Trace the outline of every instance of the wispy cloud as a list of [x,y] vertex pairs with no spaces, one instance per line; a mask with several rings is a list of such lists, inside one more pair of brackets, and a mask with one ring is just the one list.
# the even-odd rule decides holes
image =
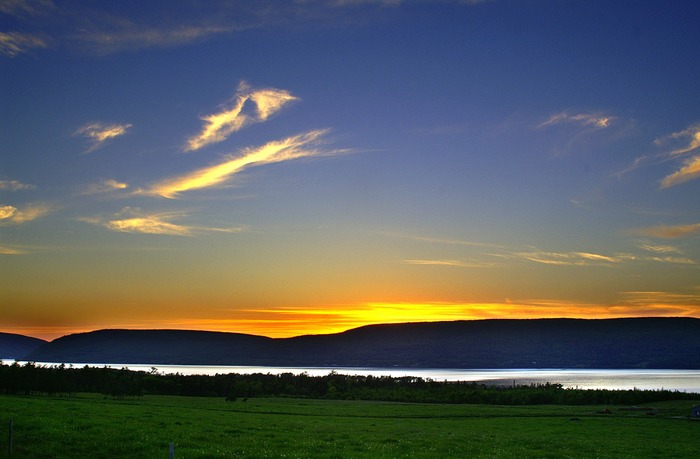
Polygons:
[[684,264],[693,265],[698,264],[692,259],[687,257],[675,256],[656,256],[654,257],[646,257],[645,260],[655,262],[675,264]]
[[620,263],[626,259],[625,255],[610,256],[593,253],[583,252],[556,252],[531,251],[527,252],[514,252],[513,256],[534,262],[553,265],[586,266],[594,264],[597,265],[608,265]]
[[478,247],[503,248],[503,246],[495,244],[451,238],[442,238],[410,234],[399,232],[388,231],[380,233],[388,236],[431,243],[462,246]]
[[0,32],[0,54],[10,57],[14,57],[20,54],[28,52],[33,49],[38,48],[47,48],[47,44],[45,40],[35,35],[16,32]]
[[[667,147],[666,151],[654,154],[648,154],[637,157],[629,167],[616,174],[618,177],[644,166],[652,166],[672,161],[676,161],[700,149],[700,123],[696,123],[683,130],[655,139],[654,144],[658,147]],[[684,159],[683,164],[679,169],[663,178],[660,182],[660,188],[665,189],[689,181],[700,178],[700,155],[696,155]]]
[[0,205],[0,225],[4,226],[21,224],[40,218],[48,214],[53,210],[52,207],[47,204],[39,203],[41,204],[31,204],[22,208],[18,208],[11,205]]
[[696,224],[677,225],[673,226],[667,225],[661,225],[645,228],[641,228],[634,230],[635,233],[649,237],[674,239],[675,238],[681,238],[691,236],[696,233],[700,232],[700,223],[694,223]]
[[673,255],[669,255],[670,248],[666,248],[669,252],[662,252],[663,248],[649,245],[641,248],[648,251],[654,252],[654,255],[629,253],[616,253],[612,255],[607,255],[595,253],[574,251],[568,252],[549,252],[537,250],[529,251],[505,251],[501,253],[491,254],[492,256],[513,259],[520,259],[541,264],[557,266],[607,266],[611,267],[620,265],[624,263],[636,263],[649,262],[679,264],[695,264],[695,261],[685,256],[682,252],[678,251]]
[[287,104],[298,99],[288,91],[271,88],[253,90],[245,82],[241,82],[232,105],[224,107],[219,112],[201,117],[205,123],[201,132],[187,140],[186,151],[194,151],[211,144],[223,141],[231,135],[249,124],[263,122],[280,110]]
[[[684,156],[690,153],[696,152],[700,147],[700,123],[697,123],[684,130],[656,139],[654,143],[657,145],[662,146],[672,143],[680,143],[677,147],[654,157],[657,163]],[[661,188],[668,188],[695,179],[700,178],[700,155],[696,155],[689,158],[685,159],[683,165],[675,172],[664,177],[659,184]],[[635,162],[634,167],[638,162],[642,162],[648,160],[648,156],[639,158]]]
[[241,155],[228,158],[222,163],[200,169],[182,176],[165,180],[155,184],[149,189],[141,192],[146,194],[157,195],[169,198],[175,198],[182,192],[219,186],[248,167],[280,162],[309,157],[338,153],[338,151],[323,151],[317,147],[328,129],[311,131],[277,141],[273,141],[257,148],[244,150]]
[[165,235],[178,236],[190,236],[200,232],[219,232],[236,233],[244,231],[246,227],[221,228],[187,225],[173,222],[184,218],[188,215],[182,212],[173,212],[146,214],[137,209],[127,208],[109,218],[99,217],[85,217],[78,220],[103,227],[113,231],[119,232],[141,234]]
[[601,112],[575,112],[563,111],[552,115],[547,119],[536,124],[534,128],[546,135],[546,140],[550,146],[551,151],[556,155],[566,154],[594,149],[598,150],[612,142],[616,142],[629,135],[635,128],[635,121],[630,119],[623,120],[615,116]]
[[28,251],[10,246],[2,245],[0,245],[0,255],[20,255],[29,253]]
[[566,112],[561,112],[551,116],[548,119],[537,126],[539,128],[543,128],[560,124],[575,124],[587,127],[600,128],[608,128],[615,119],[615,117],[599,113],[579,113],[573,114]]
[[667,254],[671,253],[680,254],[685,254],[680,248],[674,246],[668,245],[664,245],[654,244],[650,242],[645,241],[638,244],[638,247],[646,251],[655,253],[660,254]]
[[85,195],[100,194],[106,193],[119,190],[126,190],[129,186],[128,184],[112,179],[108,179],[89,185],[81,194]]
[[[386,6],[399,6],[403,4],[412,2],[414,0],[303,0],[298,3],[319,4],[323,4],[331,7],[338,8],[353,6],[375,5]],[[488,2],[493,0],[448,0],[447,3],[454,3],[462,5],[475,5]]]
[[700,178],[700,155],[699,155],[686,159],[682,168],[665,177],[661,182],[661,188],[666,188],[680,184],[695,179]]
[[621,293],[622,297],[621,304],[630,307],[635,307],[642,311],[655,310],[665,310],[669,311],[665,315],[672,313],[680,316],[689,315],[697,315],[699,311],[700,299],[700,295],[691,293],[676,293],[660,291],[630,291]]
[[[0,4],[0,11],[25,22],[24,27],[39,30],[59,49],[67,47],[100,55],[136,50],[182,46],[224,36],[243,33],[249,30],[289,27],[297,27],[301,24],[364,24],[376,18],[376,9],[407,3],[403,0],[317,0],[283,1],[273,0],[241,1],[214,1],[180,0],[177,8],[173,8],[171,2],[155,1],[148,2],[148,7],[133,9],[117,14],[112,6],[104,7],[105,2],[60,2],[56,5],[48,0],[2,0]],[[488,0],[447,0],[453,3],[464,5],[475,5]]]
[[339,7],[356,6],[365,5],[376,4],[384,6],[397,6],[404,2],[403,0],[323,0],[326,4],[332,7]]
[[108,124],[97,122],[89,123],[76,130],[73,135],[76,136],[81,136],[90,140],[92,144],[86,152],[91,152],[103,145],[106,141],[126,134],[127,130],[133,126],[130,124]]
[[56,5],[50,0],[3,0],[0,4],[0,12],[13,16],[34,15],[42,14],[54,10]]
[[0,180],[0,190],[8,191],[12,191],[27,190],[33,189],[36,187],[33,185],[27,184],[14,180]]
[[682,145],[666,153],[670,156],[676,156],[688,153],[700,148],[700,123],[697,123],[684,130],[656,139],[654,143],[658,145],[665,145],[671,142],[681,141]]
[[180,225],[167,221],[165,216],[160,216],[152,215],[150,216],[111,220],[104,223],[105,227],[111,230],[120,232],[152,234],[187,236],[192,235],[192,229],[186,226]]
[[[682,250],[674,246],[654,244],[647,241],[638,242],[637,246],[647,253],[618,252],[613,254],[609,254],[581,251],[548,251],[529,246],[524,250],[512,247],[468,241],[409,235],[400,233],[384,233],[392,236],[430,243],[457,245],[495,249],[482,254],[497,259],[519,260],[553,266],[605,266],[612,267],[627,263],[634,263],[651,262],[677,264],[697,264],[694,260],[686,256]],[[498,265],[487,261],[428,259],[408,259],[402,261],[409,264],[460,267],[492,267]],[[669,234],[696,231],[700,231],[700,224],[686,227],[660,227],[652,229],[633,230],[634,234],[650,237],[658,237],[656,233]]]
[[137,24],[129,20],[123,19],[111,21],[108,27],[103,27],[98,30],[82,30],[74,36],[76,40],[83,43],[96,54],[110,54],[126,50],[140,49],[157,47],[157,48],[178,46],[194,42],[212,36],[232,32],[233,28],[229,26],[181,24],[170,28],[159,26],[153,26]]
[[407,264],[426,266],[432,266],[456,268],[482,268],[496,266],[492,263],[470,262],[458,260],[443,260],[421,259],[408,259],[402,261]]

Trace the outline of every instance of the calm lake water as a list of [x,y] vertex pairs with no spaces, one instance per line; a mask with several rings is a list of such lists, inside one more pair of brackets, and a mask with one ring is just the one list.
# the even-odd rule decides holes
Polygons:
[[[193,375],[198,374],[209,375],[233,373],[244,374],[257,373],[270,374],[291,373],[297,374],[306,373],[312,376],[323,376],[332,371],[342,374],[357,375],[390,376],[395,377],[410,376],[439,381],[470,381],[503,385],[542,383],[558,383],[567,388],[596,389],[615,389],[672,390],[700,393],[700,370],[637,370],[553,369],[452,369],[388,368],[326,367],[312,367],[306,368],[294,367],[240,366],[192,366],[135,364],[126,365],[108,364],[87,364],[95,367],[125,368],[138,371],[151,371],[154,367],[159,373]],[[72,367],[81,367],[86,364],[73,364]],[[54,365],[56,364],[36,363],[40,365]]]

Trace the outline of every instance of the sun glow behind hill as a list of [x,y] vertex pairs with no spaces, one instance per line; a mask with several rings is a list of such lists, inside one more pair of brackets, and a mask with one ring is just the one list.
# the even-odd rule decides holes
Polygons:
[[378,324],[508,318],[513,319],[546,318],[559,318],[563,317],[589,319],[617,318],[624,317],[697,316],[697,309],[684,306],[658,303],[651,305],[647,302],[643,305],[637,304],[599,305],[543,302],[521,303],[478,303],[469,304],[437,303],[368,303],[358,306],[347,307],[337,306],[326,308],[281,308],[265,310],[245,310],[240,312],[247,318],[238,320],[196,320],[183,323],[187,328],[234,331],[281,338],[309,334],[323,334],[340,332],[365,325]]
[[673,299],[650,292],[636,292],[624,303],[609,305],[558,303],[544,301],[492,303],[396,303],[378,302],[359,305],[310,308],[243,309],[236,312],[237,318],[224,317],[136,321],[114,321],[101,323],[97,321],[75,328],[66,326],[22,327],[13,328],[12,332],[49,340],[68,334],[107,328],[146,329],[176,329],[218,331],[250,334],[278,338],[285,338],[303,335],[336,333],[367,325],[400,323],[490,319],[574,318],[591,319],[634,317],[694,317],[698,315],[697,308],[681,304],[673,304]]

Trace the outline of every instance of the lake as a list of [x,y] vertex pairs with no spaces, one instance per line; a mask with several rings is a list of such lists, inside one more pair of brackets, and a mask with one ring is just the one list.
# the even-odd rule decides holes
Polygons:
[[[390,376],[394,377],[411,376],[438,381],[472,381],[488,384],[511,385],[516,384],[557,383],[566,388],[627,390],[635,388],[645,390],[667,390],[700,393],[700,370],[592,369],[435,369],[413,368],[370,368],[348,367],[311,367],[305,368],[293,367],[243,366],[209,366],[187,365],[137,364],[122,365],[114,364],[87,364],[95,367],[125,368],[138,371],[151,371],[154,367],[159,373],[191,375],[199,374],[206,375],[233,373],[245,374],[256,373],[270,374],[291,373],[297,374],[306,373],[312,376],[323,376],[332,371],[342,374],[355,375]],[[56,365],[54,364],[37,362],[38,365]],[[81,367],[86,364],[73,364],[72,367]]]

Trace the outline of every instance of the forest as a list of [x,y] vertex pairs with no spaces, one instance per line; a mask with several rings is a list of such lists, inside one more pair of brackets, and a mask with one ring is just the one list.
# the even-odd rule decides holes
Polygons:
[[665,390],[618,390],[565,388],[556,383],[499,386],[472,382],[457,382],[437,381],[415,377],[397,377],[362,375],[345,375],[332,372],[323,376],[287,373],[277,374],[218,374],[213,376],[199,375],[161,374],[154,368],[149,372],[86,366],[78,368],[64,365],[46,366],[29,363],[22,365],[15,363],[11,365],[0,365],[0,393],[19,395],[47,395],[68,397],[80,393],[95,393],[114,398],[140,397],[144,395],[166,395],[223,397],[230,401],[259,397],[279,397],[348,400],[362,400],[425,403],[515,405],[589,405],[594,404],[617,405],[634,405],[671,400],[696,400],[699,394]]

